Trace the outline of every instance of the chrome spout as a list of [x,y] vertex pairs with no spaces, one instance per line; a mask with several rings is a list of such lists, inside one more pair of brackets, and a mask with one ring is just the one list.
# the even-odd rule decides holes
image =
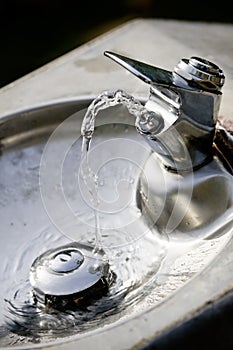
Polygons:
[[154,128],[153,124],[145,126],[144,120],[139,120],[136,126],[139,133],[145,137],[153,149],[159,156],[166,167],[172,171],[190,171],[200,167],[212,160],[213,154],[213,141],[215,133],[215,128],[222,95],[221,90],[225,80],[224,72],[215,64],[205,59],[198,57],[184,58],[180,60],[172,72],[111,52],[105,51],[105,56],[109,57],[145,82],[150,85],[150,94],[145,106],[148,110],[154,112],[154,118],[163,119],[163,128]]

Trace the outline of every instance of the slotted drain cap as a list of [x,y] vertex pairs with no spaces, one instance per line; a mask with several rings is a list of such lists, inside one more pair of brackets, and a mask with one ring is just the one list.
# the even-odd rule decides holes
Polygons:
[[92,247],[75,242],[53,249],[47,251],[35,259],[31,267],[29,279],[34,290],[39,299],[46,300],[46,296],[63,297],[67,298],[70,296],[79,294],[95,286],[102,278],[107,277],[109,270],[108,260],[103,250],[101,250],[94,252]]

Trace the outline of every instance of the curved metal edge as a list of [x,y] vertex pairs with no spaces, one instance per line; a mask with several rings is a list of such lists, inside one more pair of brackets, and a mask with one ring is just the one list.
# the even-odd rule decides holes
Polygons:
[[97,95],[82,95],[78,97],[56,99],[48,101],[42,103],[29,105],[21,109],[17,109],[10,113],[0,115],[0,125],[1,127],[1,122],[12,118],[19,114],[26,113],[29,111],[34,111],[45,108],[57,106],[62,106],[63,104],[67,105],[68,104],[74,104],[82,102],[83,103],[88,105],[96,96]]

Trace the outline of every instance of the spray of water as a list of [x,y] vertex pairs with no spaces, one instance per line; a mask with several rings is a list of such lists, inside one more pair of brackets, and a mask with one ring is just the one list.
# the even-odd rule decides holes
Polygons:
[[142,121],[143,119],[147,121],[150,115],[148,111],[140,101],[136,99],[131,95],[120,89],[113,91],[105,91],[95,98],[89,106],[85,115],[83,121],[81,128],[81,133],[84,139],[84,143],[87,150],[89,149],[92,136],[94,132],[95,124],[95,120],[98,113],[102,110],[120,104],[124,105],[128,110],[135,118],[135,126],[138,122],[138,120]]
[[97,250],[102,248],[101,239],[101,232],[99,216],[98,211],[99,202],[98,195],[98,176],[92,170],[88,161],[88,152],[90,148],[91,141],[94,133],[95,125],[95,121],[98,114],[101,110],[120,104],[124,105],[128,110],[135,118],[135,125],[137,125],[140,119],[140,123],[147,123],[150,117],[150,113],[139,100],[136,99],[131,95],[122,90],[119,89],[114,91],[105,91],[95,98],[89,106],[83,120],[81,128],[81,132],[83,139],[82,148],[81,167],[81,174],[84,181],[88,189],[91,199],[90,199],[94,208],[95,222],[95,228],[96,240],[94,249]]

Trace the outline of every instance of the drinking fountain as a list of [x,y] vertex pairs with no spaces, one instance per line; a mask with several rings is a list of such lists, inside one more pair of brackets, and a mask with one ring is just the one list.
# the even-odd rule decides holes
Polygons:
[[[88,161],[88,156],[95,133],[95,122],[101,110],[107,111],[110,107],[124,104],[128,109],[131,116],[135,117],[135,130],[147,141],[150,150],[136,178],[133,196],[136,200],[136,206],[149,227],[154,228],[150,231],[158,240],[161,235],[161,242],[166,236],[167,250],[162,264],[149,272],[156,275],[156,284],[171,263],[171,256],[174,261],[183,254],[201,246],[203,241],[216,239],[227,234],[232,224],[232,175],[214,153],[214,139],[221,98],[221,89],[225,80],[224,72],[213,63],[203,58],[195,57],[180,60],[173,72],[160,69],[106,50],[105,55],[115,61],[150,85],[150,95],[148,101],[142,103],[123,91],[119,90],[101,93],[89,106],[82,122],[81,128],[82,138],[81,176],[91,195],[95,209],[96,226],[100,221],[98,192],[99,182]],[[34,301],[59,310],[74,309],[93,304],[93,299],[101,298],[114,284],[113,273],[116,280],[119,278],[118,273],[112,272],[109,265],[109,259],[102,247],[86,245],[78,242],[71,243],[48,250],[34,260],[30,272],[30,283],[33,289]],[[115,217],[121,222],[121,208],[114,215],[110,214],[111,221],[109,227],[101,232],[102,227],[97,227],[97,234],[104,236],[108,230],[110,239]],[[103,227],[108,219],[107,215],[102,218]],[[109,145],[113,151],[117,144]],[[100,246],[101,237],[96,237]],[[173,249],[177,251],[176,257]],[[218,198],[217,205],[214,201]],[[154,254],[158,254],[155,248]]]
[[[0,345],[2,349],[48,348],[61,350],[84,349],[136,349],[176,347],[176,336],[182,339],[217,310],[218,315],[226,311],[232,300],[232,150],[232,135],[221,122],[220,111],[229,95],[229,71],[227,63],[222,70],[204,50],[181,50],[183,44],[176,46],[175,57],[191,57],[178,59],[174,69],[172,57],[165,62],[162,54],[151,55],[152,45],[148,42],[148,60],[142,60],[144,50],[126,50],[133,34],[153,34],[155,30],[150,21],[142,20],[121,28],[112,42],[111,35],[104,42],[98,41],[77,52],[73,52],[0,92],[0,128],[1,150],[0,198],[2,233],[0,237],[2,250],[0,307]],[[166,37],[171,24],[170,45],[178,33],[176,25],[161,21],[157,25]],[[183,38],[185,31],[183,25],[180,29]],[[155,42],[158,35],[149,35]],[[119,68],[109,58],[125,68]],[[197,47],[201,43],[197,34]],[[206,35],[212,35],[206,27]]]

